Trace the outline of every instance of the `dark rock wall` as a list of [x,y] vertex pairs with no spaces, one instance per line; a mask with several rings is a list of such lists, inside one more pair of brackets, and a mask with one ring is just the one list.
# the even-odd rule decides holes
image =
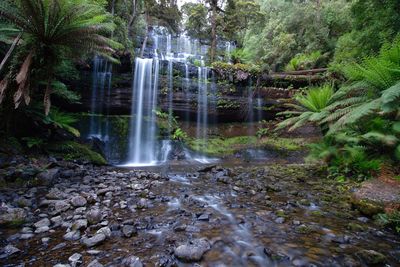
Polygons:
[[[318,82],[304,77],[300,80],[281,75],[276,77],[267,75],[238,82],[231,82],[218,76],[210,69],[208,85],[209,92],[214,91],[214,95],[209,95],[209,121],[224,122],[247,121],[251,112],[249,104],[249,90],[252,90],[253,100],[253,113],[261,114],[263,119],[273,119],[277,113],[285,109],[284,103],[289,101],[295,92],[300,88]],[[101,106],[104,114],[119,115],[127,115],[131,114],[132,95],[133,65],[127,56],[121,58],[121,64],[113,66],[111,95],[104,97],[103,101],[96,103]],[[189,81],[185,80],[185,65],[181,63],[173,63],[173,114],[181,119],[196,120],[197,112],[198,67],[189,65]],[[80,80],[71,82],[69,87],[81,93],[81,104],[68,104],[63,108],[77,112],[90,112],[92,89],[92,72],[91,67],[81,68]],[[168,61],[161,61],[159,92],[158,100],[160,108],[164,111],[168,110],[168,79],[167,75]],[[255,105],[257,98],[261,98],[263,103],[261,112]]]

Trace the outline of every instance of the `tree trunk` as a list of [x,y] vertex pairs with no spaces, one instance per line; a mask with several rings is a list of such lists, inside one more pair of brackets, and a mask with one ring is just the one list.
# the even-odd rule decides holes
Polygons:
[[217,10],[218,0],[212,0],[210,1],[211,9],[211,43],[210,60],[212,63],[215,59],[216,53],[217,40],[216,31],[217,26],[216,24]]
[[132,30],[135,20],[136,20],[137,10],[137,2],[136,0],[132,0],[132,6],[131,15],[130,19],[128,23],[128,33],[129,37],[134,37],[132,36],[133,28]]
[[149,31],[149,19],[147,13],[146,15],[146,31],[145,36],[141,49],[140,53],[140,57],[143,58],[144,54],[144,50],[145,50],[147,43]]
[[16,46],[20,40],[22,35],[22,33],[19,33],[19,34],[14,40],[10,48],[2,61],[0,65],[0,74],[2,70],[12,53]]

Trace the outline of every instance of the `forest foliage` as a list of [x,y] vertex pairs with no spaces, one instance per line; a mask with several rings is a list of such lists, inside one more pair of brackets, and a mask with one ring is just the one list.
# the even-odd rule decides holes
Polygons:
[[[246,69],[253,76],[266,72],[292,71],[317,68],[328,68],[337,79],[319,88],[309,88],[307,92],[296,96],[290,110],[283,115],[290,117],[279,125],[294,129],[306,123],[318,124],[325,136],[323,143],[316,145],[313,150],[314,154],[330,163],[347,176],[357,173],[369,175],[384,161],[396,162],[400,156],[399,136],[400,44],[398,33],[400,26],[400,0],[219,0],[190,1],[181,6],[174,0],[5,0],[0,3],[0,53],[2,60],[0,67],[0,103],[1,129],[10,132],[17,130],[20,121],[33,121],[39,125],[65,129],[77,136],[75,129],[68,126],[73,120],[56,107],[50,109],[50,97],[59,98],[70,103],[79,102],[79,95],[63,83],[78,76],[77,66],[82,66],[97,53],[116,63],[123,55],[140,56],[153,29],[162,26],[173,35],[185,34],[209,46],[209,65],[216,68],[223,67],[233,74]],[[217,45],[227,41],[235,43],[236,47],[229,56],[233,64],[217,61],[226,59],[227,55]],[[44,106],[44,116],[38,114],[38,106]]]

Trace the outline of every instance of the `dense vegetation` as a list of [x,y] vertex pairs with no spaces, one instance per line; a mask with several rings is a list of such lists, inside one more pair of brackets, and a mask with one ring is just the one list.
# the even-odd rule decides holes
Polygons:
[[[180,9],[175,1],[137,0],[3,0],[0,4],[0,53],[2,60],[0,67],[0,122],[2,134],[26,137],[26,123],[35,129],[43,127],[50,130],[50,136],[55,130],[64,129],[76,136],[80,134],[70,125],[75,121],[72,116],[49,104],[51,96],[64,101],[79,102],[79,95],[69,90],[65,83],[78,75],[76,68],[97,53],[116,63],[121,55],[129,54],[133,60],[137,47],[141,56],[148,41],[149,31],[158,26],[165,27],[172,34],[186,34],[209,46],[208,65],[233,69],[257,70],[254,74],[321,68],[329,68],[331,82],[320,87],[306,89],[295,97],[289,111],[282,114],[290,117],[278,124],[278,129],[288,128],[293,130],[308,123],[318,124],[324,136],[321,142],[311,146],[311,157],[326,161],[331,175],[340,179],[353,177],[364,179],[377,174],[382,166],[393,166],[393,174],[397,176],[400,157],[400,38],[396,36],[400,27],[400,0],[333,0],[329,1],[317,0],[229,0],[225,1],[211,0],[185,3]],[[215,62],[220,58],[228,56],[217,48],[217,41],[230,41],[236,43],[236,48],[231,54],[233,65]],[[33,137],[49,137],[49,132],[34,131]],[[28,145],[39,141],[30,137]]]

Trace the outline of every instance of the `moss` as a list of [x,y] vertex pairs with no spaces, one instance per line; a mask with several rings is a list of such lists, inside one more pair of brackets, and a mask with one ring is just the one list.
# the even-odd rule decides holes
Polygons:
[[188,144],[193,150],[215,156],[223,156],[233,154],[238,151],[247,147],[255,145],[257,141],[256,137],[252,136],[236,136],[238,137],[225,138],[227,139],[221,138],[212,138],[207,140],[195,139],[188,140]]
[[345,227],[349,230],[354,231],[360,231],[360,232],[365,230],[365,228],[363,226],[356,223],[350,223]]
[[305,143],[304,139],[300,138],[289,138],[271,137],[267,137],[260,140],[261,144],[267,145],[276,149],[280,150],[295,151],[300,150],[305,148]]
[[18,228],[22,226],[24,223],[25,225],[26,220],[24,219],[17,219],[10,221],[5,225],[11,228]]
[[94,164],[99,165],[103,165],[107,164],[106,160],[98,153],[93,151],[86,145],[82,144],[72,141],[65,141],[63,142],[59,142],[50,144],[47,148],[50,154],[64,158],[66,160],[78,160],[87,161]]
[[383,205],[373,201],[365,199],[357,199],[353,198],[352,201],[352,205],[357,209],[363,214],[367,216],[371,216],[371,217],[377,214],[382,213],[384,209]]
[[313,232],[313,229],[305,225],[301,225],[299,226],[295,229],[296,234],[297,233],[302,234],[307,234]]

